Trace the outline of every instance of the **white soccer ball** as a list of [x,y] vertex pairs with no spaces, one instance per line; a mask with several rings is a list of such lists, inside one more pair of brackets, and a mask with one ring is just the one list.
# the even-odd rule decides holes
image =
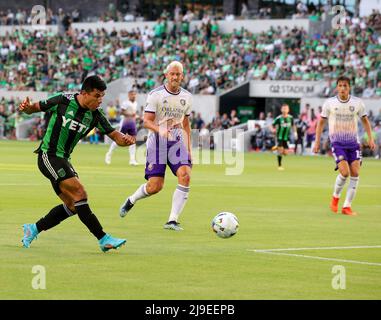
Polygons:
[[212,229],[217,235],[218,236],[222,238],[229,238],[236,234],[238,230],[239,226],[239,223],[237,218],[233,213],[227,212],[221,212],[213,218],[212,223]]

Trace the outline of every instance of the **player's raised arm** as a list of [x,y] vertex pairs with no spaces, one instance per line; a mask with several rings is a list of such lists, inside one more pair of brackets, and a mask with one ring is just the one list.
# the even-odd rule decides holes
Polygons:
[[29,97],[26,97],[23,102],[19,105],[19,109],[18,107],[19,112],[23,112],[29,114],[35,113],[41,111],[39,102],[33,103],[30,102]]
[[323,117],[321,117],[317,125],[315,142],[313,150],[314,153],[318,153],[320,151],[320,147],[321,135],[327,121],[327,119]]

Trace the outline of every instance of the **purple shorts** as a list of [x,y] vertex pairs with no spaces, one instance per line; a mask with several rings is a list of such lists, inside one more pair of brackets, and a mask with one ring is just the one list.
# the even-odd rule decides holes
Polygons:
[[350,164],[355,161],[359,159],[361,163],[362,158],[360,146],[359,144],[352,144],[346,145],[344,146],[333,142],[332,147],[332,153],[337,164],[342,160],[346,161]]
[[191,159],[186,145],[182,140],[181,136],[177,136],[175,141],[170,141],[156,134],[152,134],[148,137],[147,144],[147,155],[145,173],[145,179],[147,180],[152,177],[164,177],[167,165],[169,166],[173,174],[176,175],[177,170],[182,166],[186,165],[187,166],[192,167]]
[[120,131],[124,134],[126,134],[127,132],[128,135],[135,136],[137,135],[136,123],[134,120],[126,119],[128,120],[124,120],[121,126]]

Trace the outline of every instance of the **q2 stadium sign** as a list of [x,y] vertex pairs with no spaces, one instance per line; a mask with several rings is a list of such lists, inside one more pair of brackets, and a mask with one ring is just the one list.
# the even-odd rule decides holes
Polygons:
[[269,81],[265,80],[264,81],[258,80],[250,81],[250,97],[269,97],[276,98],[274,97],[290,98],[317,97],[322,91],[324,87],[325,83],[324,81],[288,81],[280,80],[282,81],[272,80]]

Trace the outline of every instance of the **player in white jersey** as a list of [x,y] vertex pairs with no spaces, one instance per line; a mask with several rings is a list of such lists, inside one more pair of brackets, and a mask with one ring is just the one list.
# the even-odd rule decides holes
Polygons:
[[177,176],[178,180],[178,184],[172,199],[172,207],[168,221],[163,228],[178,231],[183,230],[179,225],[178,220],[188,198],[190,186],[190,180],[192,163],[191,158],[190,127],[189,121],[192,105],[192,94],[180,87],[181,82],[184,77],[182,63],[175,61],[169,64],[165,71],[165,75],[167,82],[149,93],[144,115],[144,127],[150,130],[147,142],[147,156],[145,172],[145,178],[148,182],[140,186],[135,193],[128,197],[120,209],[120,216],[124,217],[137,201],[159,192],[163,188],[166,166],[169,166],[173,174]]
[[333,196],[331,201],[330,208],[336,214],[338,210],[338,204],[341,193],[349,176],[350,180],[344,204],[343,203],[342,213],[348,215],[356,215],[356,212],[352,211],[351,204],[355,196],[359,181],[359,174],[361,162],[361,153],[358,132],[358,120],[360,119],[368,135],[370,148],[374,151],[375,147],[371,132],[371,126],[369,122],[363,101],[359,98],[350,95],[350,79],[346,77],[340,77],[337,81],[337,89],[338,95],[326,100],[323,106],[320,120],[317,127],[314,151],[317,154],[320,150],[320,141],[322,131],[328,119],[329,132],[329,136],[332,146],[332,152],[336,162],[336,170],[339,169],[339,174],[336,179]]
[[[121,132],[127,133],[135,138],[137,134],[136,125],[136,121],[137,103],[136,99],[137,93],[133,90],[128,91],[128,99],[123,102],[121,106],[121,118],[119,126]],[[129,146],[130,161],[130,165],[138,165],[136,158],[136,144],[134,144]],[[117,148],[117,144],[114,142],[112,142],[108,151],[106,154],[105,159],[106,164],[111,164],[111,159],[113,151]]]

